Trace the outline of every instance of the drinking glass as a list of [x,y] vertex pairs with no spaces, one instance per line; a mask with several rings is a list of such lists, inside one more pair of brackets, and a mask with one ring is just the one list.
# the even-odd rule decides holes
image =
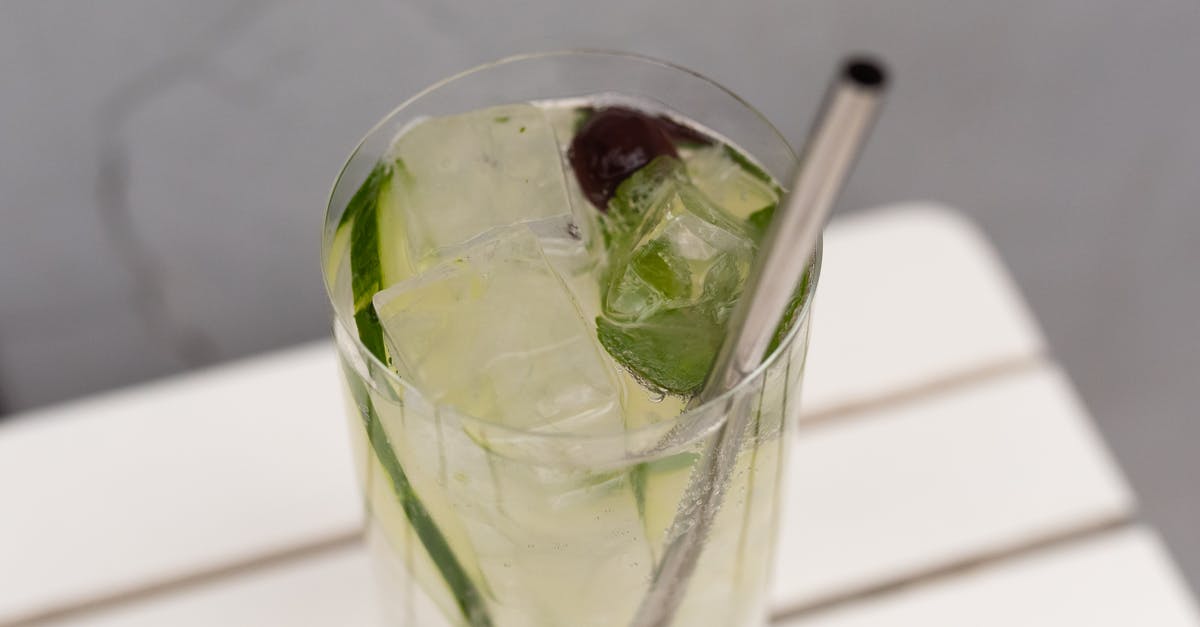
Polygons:
[[333,189],[326,216],[323,243],[327,290],[334,312],[333,328],[344,381],[357,471],[366,509],[366,537],[378,575],[390,626],[610,627],[628,624],[651,583],[669,531],[682,504],[692,468],[730,411],[751,412],[730,481],[683,600],[671,624],[683,626],[756,627],[767,622],[767,593],[779,516],[782,480],[798,406],[809,333],[810,307],[819,272],[819,252],[811,261],[805,294],[791,328],[757,370],[725,395],[673,417],[615,433],[581,434],[515,429],[432,402],[422,391],[383,363],[358,337],[346,242],[337,242],[348,203],[401,130],[417,118],[461,113],[504,104],[618,94],[676,111],[749,154],[776,181],[789,180],[797,158],[777,129],[738,96],[699,74],[671,64],[630,54],[596,51],[568,51],[512,57],[469,70],[431,86],[398,107],[372,129],[349,158]]

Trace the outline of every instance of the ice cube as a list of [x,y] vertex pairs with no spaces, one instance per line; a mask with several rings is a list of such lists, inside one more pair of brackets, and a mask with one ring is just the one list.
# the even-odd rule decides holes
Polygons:
[[448,250],[497,227],[567,215],[571,213],[562,164],[554,133],[542,110],[530,104],[514,104],[422,120],[397,137],[391,153],[402,173],[388,210],[401,227],[410,265],[418,272],[441,262]]
[[710,201],[685,179],[671,177],[660,184],[671,188],[665,193],[646,194],[644,198],[657,205],[637,208],[652,223],[639,225],[638,230],[643,236],[628,240],[634,242],[627,251],[610,251],[610,258],[617,260],[609,275],[605,312],[615,318],[642,319],[664,309],[711,304],[736,298],[754,255],[755,245],[745,227]]
[[436,267],[375,295],[374,302],[396,370],[416,383],[434,403],[443,403],[471,416],[517,428],[559,430],[577,433],[610,432],[621,427],[619,383],[614,369],[602,354],[595,335],[542,252],[538,237],[524,224],[497,229]]
[[778,202],[781,190],[766,171],[733,148],[726,145],[714,145],[687,150],[683,157],[691,179],[699,190],[729,213],[740,218],[745,218],[754,212],[773,206]]
[[713,202],[691,183],[678,160],[662,157],[639,171],[619,187],[603,221],[610,247],[598,328],[601,344],[617,360],[649,384],[679,395],[691,394],[701,384],[721,342],[728,314],[740,293],[757,246],[746,226]]

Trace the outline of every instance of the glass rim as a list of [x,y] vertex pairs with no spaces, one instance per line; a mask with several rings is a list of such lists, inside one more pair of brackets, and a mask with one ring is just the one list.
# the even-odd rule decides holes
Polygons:
[[[333,310],[334,325],[339,326],[364,362],[367,372],[362,373],[368,385],[373,385],[372,369],[377,368],[403,389],[415,392],[439,413],[448,408],[456,417],[502,433],[561,441],[590,441],[615,437],[625,438],[658,431],[668,432],[702,420],[717,406],[729,403],[762,377],[790,348],[811,314],[812,302],[819,282],[823,256],[823,241],[819,241],[810,259],[808,288],[790,328],[774,350],[762,360],[758,366],[727,391],[695,407],[689,407],[674,417],[620,432],[595,434],[577,434],[565,432],[549,432],[508,426],[465,413],[448,404],[431,402],[419,386],[401,377],[363,345],[356,331],[347,326],[346,317],[341,314],[328,273],[321,271],[327,297]],[[322,233],[321,258],[324,263],[333,240],[331,226],[336,231],[338,220],[332,219],[338,209],[333,206],[334,196],[350,165],[370,139],[409,106],[442,87],[490,69],[515,63],[560,57],[605,57],[653,65],[692,76],[721,91],[759,119],[786,149],[794,165],[800,160],[789,142],[768,118],[735,92],[703,74],[677,64],[637,53],[605,49],[575,48],[536,52],[520,53],[483,63],[441,79],[420,90],[394,108],[369,129],[348,156],[331,187],[325,213]],[[713,420],[698,431],[689,429],[689,442],[705,435],[722,424],[726,412],[722,412],[719,420]]]

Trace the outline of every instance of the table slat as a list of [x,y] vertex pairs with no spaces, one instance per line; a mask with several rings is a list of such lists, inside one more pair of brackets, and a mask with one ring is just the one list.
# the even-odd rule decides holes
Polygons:
[[779,627],[873,627],[902,625],[996,627],[1063,627],[1068,626],[1113,627],[1149,626],[1160,627],[1200,627],[1200,616],[1183,580],[1157,536],[1143,527],[1135,527],[1079,543],[1072,543],[944,580],[883,596],[818,615],[781,622]]
[[1118,522],[1131,516],[1135,505],[1130,492],[1061,371],[1047,365],[1033,370],[982,381],[933,397],[802,429],[791,459],[773,598],[779,607],[799,607],[1078,530]]
[[805,391],[806,414],[819,415],[871,399],[884,398],[918,386],[1030,359],[1044,352],[1044,342],[1036,324],[1009,275],[983,234],[956,211],[922,202],[854,215],[833,225],[828,231],[819,288],[814,306],[813,331]]
[[355,529],[360,523],[360,507],[348,454],[348,438],[331,345],[320,343],[20,417],[0,429],[0,624],[19,617],[276,552]]
[[109,608],[83,615],[47,622],[42,627],[296,627],[371,627],[382,624],[379,602],[366,551],[360,544],[354,544],[297,562],[261,569],[163,595],[137,603]]
[[[1061,627],[1071,625],[1106,627],[1149,625],[1157,627],[1198,627],[1200,617],[1183,581],[1156,535],[1143,527],[1133,527],[984,566],[952,578],[937,580],[816,614],[781,620],[779,627],[871,627],[901,625],[1000,627]],[[290,627],[327,627],[334,624],[367,627],[381,624],[365,551],[357,544],[292,564],[260,570],[166,595],[131,606],[116,607],[83,616],[46,623],[43,627],[186,627],[286,625]]]

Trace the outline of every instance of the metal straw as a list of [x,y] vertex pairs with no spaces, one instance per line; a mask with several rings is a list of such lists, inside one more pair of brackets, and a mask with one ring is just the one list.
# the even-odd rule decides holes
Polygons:
[[[729,320],[729,331],[702,390],[693,401],[694,406],[717,398],[735,387],[759,366],[796,287],[817,245],[821,232],[877,114],[887,82],[884,66],[870,58],[850,58],[828,87],[822,110],[810,132],[790,194],[783,200],[771,223],[743,293]],[[750,418],[749,395],[732,394],[725,399],[726,422],[718,430],[698,462],[668,534],[669,542],[649,588],[632,622],[632,627],[665,627],[670,623],[683,597],[721,503]]]

